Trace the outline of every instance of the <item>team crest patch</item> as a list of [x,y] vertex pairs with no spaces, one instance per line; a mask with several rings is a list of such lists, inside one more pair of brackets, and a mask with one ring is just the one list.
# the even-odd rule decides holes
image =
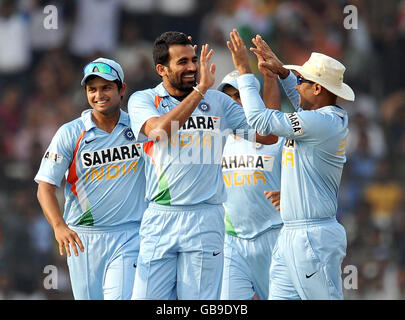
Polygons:
[[208,112],[210,110],[210,106],[206,103],[200,103],[198,106],[199,109],[204,112]]
[[259,150],[263,149],[264,145],[259,143],[256,143],[256,150]]
[[132,132],[131,128],[127,128],[126,130],[125,128],[124,134],[125,138],[130,141],[133,141],[135,138],[133,131]]

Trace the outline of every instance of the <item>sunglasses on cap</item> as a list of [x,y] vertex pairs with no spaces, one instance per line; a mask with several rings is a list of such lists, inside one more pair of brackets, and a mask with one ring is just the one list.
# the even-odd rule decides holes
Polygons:
[[118,71],[109,65],[105,63],[101,62],[92,62],[85,66],[83,71],[84,73],[84,75],[90,74],[94,72],[98,72],[112,75],[117,76],[119,81],[122,82],[122,80],[119,75]]
[[300,76],[296,76],[297,80],[297,85],[301,85],[303,83],[315,83],[315,82],[305,79],[304,78]]

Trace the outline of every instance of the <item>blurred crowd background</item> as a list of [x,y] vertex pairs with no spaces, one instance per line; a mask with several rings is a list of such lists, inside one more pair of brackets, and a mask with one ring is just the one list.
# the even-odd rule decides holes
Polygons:
[[[355,103],[339,102],[350,114],[350,134],[347,147],[347,162],[341,182],[338,219],[346,228],[348,239],[347,256],[343,264],[356,267],[358,282],[345,281],[355,288],[344,290],[346,299],[405,299],[405,211],[404,192],[405,168],[405,80],[401,73],[405,68],[405,1],[288,0],[80,0],[74,1],[0,0],[0,299],[72,299],[65,255],[60,258],[52,230],[43,215],[36,198],[37,187],[33,179],[45,150],[58,127],[79,116],[82,110],[88,108],[84,90],[80,85],[83,66],[92,59],[102,56],[118,60],[124,68],[128,91],[123,107],[125,111],[129,93],[154,86],[160,81],[154,69],[152,58],[153,40],[164,31],[175,30],[191,35],[196,44],[208,43],[215,49],[213,60],[217,66],[215,87],[234,66],[225,43],[232,28],[237,28],[247,43],[256,34],[261,34],[283,61],[290,64],[302,64],[313,51],[325,53],[343,62],[346,67],[345,82],[352,86],[356,94]],[[57,7],[57,29],[44,29],[44,9],[49,4]],[[57,289],[45,290],[45,265],[57,266]],[[357,29],[345,29],[346,5],[355,5],[358,14]],[[282,110],[289,111],[289,101],[282,95]],[[260,77],[252,54],[252,68]],[[63,204],[63,193],[61,188],[57,194]]]

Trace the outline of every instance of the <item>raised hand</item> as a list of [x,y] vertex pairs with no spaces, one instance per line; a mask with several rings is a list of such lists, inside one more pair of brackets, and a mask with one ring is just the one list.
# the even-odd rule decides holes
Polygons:
[[[195,45],[197,44],[193,45],[193,48],[196,53],[197,51],[197,45]],[[187,37],[189,41],[190,40],[192,43],[192,36],[189,36]]]
[[213,50],[209,48],[209,44],[204,44],[201,49],[200,60],[200,80],[199,85],[204,92],[207,90],[214,84],[215,80],[215,76],[214,76],[216,68],[215,64],[210,64],[210,60],[213,54]]
[[268,45],[262,38],[260,35],[256,35],[256,37],[252,39],[252,43],[254,44],[256,48],[251,47],[250,50],[257,56],[258,60],[258,67],[260,71],[264,74],[268,73],[268,72],[279,75],[282,78],[288,77],[289,71],[282,66],[284,65]]
[[227,45],[232,55],[233,62],[235,67],[238,71],[239,75],[247,73],[251,73],[249,62],[249,58],[248,51],[242,39],[236,29],[232,29],[234,30],[230,34],[230,40],[232,41],[227,41]]
[[265,77],[273,79],[277,78],[278,74],[273,72],[270,68],[267,68],[265,62],[266,62],[262,56],[258,54],[256,54],[258,61],[258,69],[263,75]]

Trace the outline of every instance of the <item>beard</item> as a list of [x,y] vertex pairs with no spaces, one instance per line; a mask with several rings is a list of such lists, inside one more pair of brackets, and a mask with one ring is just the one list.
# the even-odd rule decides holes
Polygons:
[[193,90],[193,86],[196,86],[197,82],[196,81],[197,77],[197,73],[194,73],[195,77],[194,81],[184,81],[182,78],[183,74],[179,76],[175,76],[177,75],[173,73],[170,73],[168,79],[169,82],[172,87],[176,89],[185,93],[189,93]]

